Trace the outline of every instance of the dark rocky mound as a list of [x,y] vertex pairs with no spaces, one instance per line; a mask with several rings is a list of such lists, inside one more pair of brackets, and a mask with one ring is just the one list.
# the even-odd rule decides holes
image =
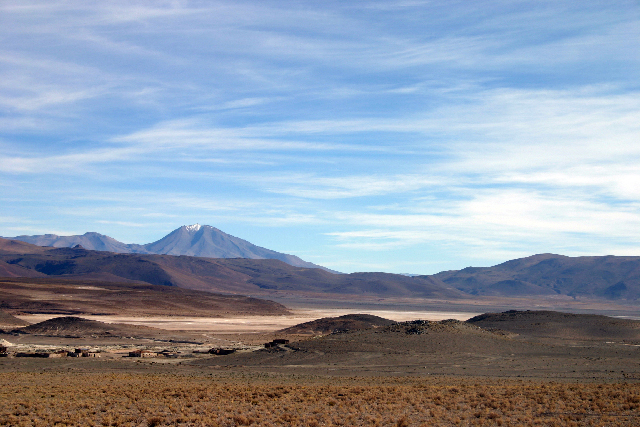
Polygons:
[[512,310],[500,313],[487,313],[468,319],[467,323],[487,329],[498,329],[521,335],[524,338],[553,338],[581,340],[628,341],[640,341],[640,321],[608,317],[603,315],[575,314],[550,311],[523,311]]
[[0,311],[0,327],[18,327],[30,325],[30,323],[20,319],[1,310]]
[[[368,370],[375,374],[388,370],[396,372],[398,366],[419,366],[421,371],[428,364],[437,364],[466,363],[469,359],[476,365],[492,364],[497,355],[510,355],[530,349],[534,344],[521,341],[515,341],[504,336],[461,321],[451,320],[436,322],[418,320],[409,322],[394,323],[380,327],[334,333],[290,343],[275,350],[265,349],[249,353],[238,353],[225,357],[225,364],[249,366],[288,367],[306,367],[310,369],[325,368],[351,370]],[[192,362],[197,365],[215,365],[221,363],[216,359]]]
[[373,315],[363,314],[350,314],[336,317],[323,318],[293,326],[279,331],[279,332],[291,334],[326,334],[354,330],[358,330],[388,326],[396,323],[394,321]]
[[91,336],[103,336],[112,337],[133,336],[138,337],[156,335],[160,330],[145,326],[118,324],[111,324],[93,320],[72,316],[54,318],[13,331],[23,334],[80,338]]

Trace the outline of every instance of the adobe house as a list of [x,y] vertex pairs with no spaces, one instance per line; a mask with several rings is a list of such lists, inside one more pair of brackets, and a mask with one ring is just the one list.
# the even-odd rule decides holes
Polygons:
[[130,352],[129,353],[129,357],[143,357],[141,358],[150,357],[156,357],[157,353],[150,350],[135,350]]
[[272,348],[277,347],[280,345],[288,344],[289,342],[289,340],[285,339],[275,339],[268,343],[265,343],[264,346],[266,348]]

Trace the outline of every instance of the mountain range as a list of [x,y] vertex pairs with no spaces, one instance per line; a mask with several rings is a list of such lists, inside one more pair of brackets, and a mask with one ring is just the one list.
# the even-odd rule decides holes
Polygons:
[[367,273],[335,274],[319,268],[296,267],[275,259],[215,258],[145,254],[119,254],[110,252],[88,250],[80,247],[68,248],[41,247],[18,241],[0,239],[0,276],[11,277],[41,277],[62,278],[70,280],[95,280],[113,282],[134,282],[229,294],[269,296],[279,292],[314,294],[362,295],[395,297],[450,298],[458,299],[464,298],[465,294],[442,282],[429,276],[413,277],[384,273]]
[[277,259],[293,266],[309,268],[324,268],[324,267],[305,261],[296,256],[278,252],[255,245],[247,241],[228,234],[214,227],[207,225],[194,224],[182,226],[157,241],[146,244],[126,244],[108,236],[94,232],[88,232],[82,235],[60,236],[53,234],[9,237],[5,239],[17,240],[39,246],[48,246],[60,248],[70,248],[78,245],[87,250],[104,251],[116,253],[180,255],[213,258]]
[[78,236],[59,236],[51,234],[36,236],[18,236],[12,240],[0,239],[0,276],[34,278],[51,276],[112,281],[132,281],[206,291],[250,295],[271,295],[275,292],[300,292],[312,294],[352,294],[389,297],[465,299],[483,297],[552,297],[587,298],[634,303],[640,301],[640,256],[599,256],[571,257],[553,254],[540,254],[508,261],[491,267],[470,267],[459,270],[445,271],[432,275],[402,275],[377,272],[340,274],[290,255],[260,247],[210,226],[196,224],[180,227],[158,241],[147,244],[126,244],[99,233],[88,233]]
[[138,282],[211,292],[268,297],[284,293],[313,298],[319,296],[355,295],[376,297],[423,298],[468,301],[484,297],[513,297],[590,299],[637,305],[640,301],[640,257],[569,257],[551,254],[544,254],[513,260],[491,267],[476,268],[471,267],[455,271],[447,271],[432,275],[410,277],[405,275],[376,272],[343,274],[335,274],[319,268],[296,267],[275,259],[217,258],[147,254],[127,254],[88,250],[83,248],[57,248],[36,246],[20,241],[0,239],[0,277],[51,277],[75,280],[97,280],[113,282]]

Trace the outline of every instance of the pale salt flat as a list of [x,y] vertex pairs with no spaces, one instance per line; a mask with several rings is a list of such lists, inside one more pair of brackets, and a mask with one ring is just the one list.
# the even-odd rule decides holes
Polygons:
[[[402,311],[380,310],[358,311],[346,309],[298,309],[292,311],[293,315],[279,316],[252,316],[217,318],[165,316],[146,316],[142,317],[99,315],[83,315],[78,317],[109,323],[121,323],[148,326],[169,330],[182,330],[203,331],[215,333],[247,333],[254,332],[266,333],[325,317],[335,317],[347,314],[369,314],[397,321],[422,320],[434,321],[448,319],[466,320],[480,313],[423,311]],[[15,316],[31,323],[36,323],[56,317],[61,317],[43,314]]]

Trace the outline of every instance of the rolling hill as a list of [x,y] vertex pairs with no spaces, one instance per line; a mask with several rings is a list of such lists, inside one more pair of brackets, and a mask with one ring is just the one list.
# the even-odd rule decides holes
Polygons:
[[491,267],[481,268],[471,267],[455,271],[444,271],[433,276],[468,294],[482,296],[511,296],[534,295],[543,296],[564,295],[572,297],[592,297],[613,300],[640,300],[640,257],[632,256],[610,256],[572,257],[550,254],[542,254],[513,260]]

